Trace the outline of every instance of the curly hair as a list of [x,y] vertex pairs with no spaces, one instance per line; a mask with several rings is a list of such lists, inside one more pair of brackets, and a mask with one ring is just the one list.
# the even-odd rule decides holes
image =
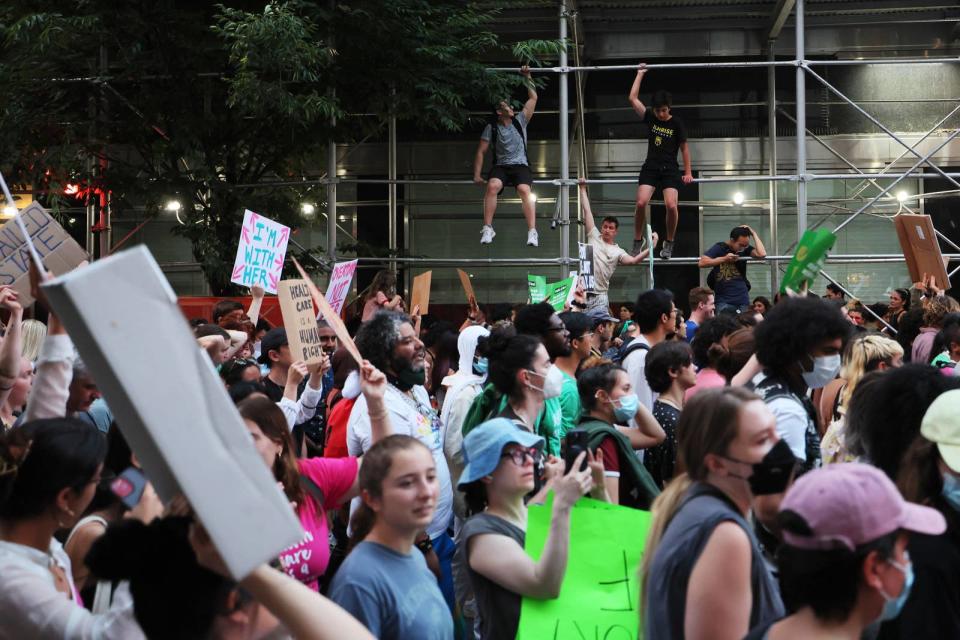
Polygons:
[[783,375],[802,358],[808,355],[812,349],[824,341],[839,338],[845,341],[853,327],[835,305],[821,299],[804,297],[785,299],[775,306],[755,329],[756,353],[759,362],[774,375]]
[[944,318],[950,313],[960,312],[960,304],[952,297],[945,295],[938,295],[926,301],[924,305],[923,316],[923,324],[927,327],[938,327],[942,326]]
[[369,320],[362,325],[355,339],[355,343],[362,356],[383,372],[389,370],[393,352],[400,338],[400,325],[411,323],[409,316],[397,311],[382,310],[378,312]]

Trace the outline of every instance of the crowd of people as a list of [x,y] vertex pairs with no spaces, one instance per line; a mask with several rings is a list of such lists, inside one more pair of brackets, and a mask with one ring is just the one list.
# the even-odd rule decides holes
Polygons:
[[[580,198],[594,260],[594,281],[560,311],[548,303],[470,305],[465,317],[448,322],[408,309],[393,272],[378,272],[347,325],[361,361],[338,339],[339,324],[316,323],[323,355],[309,363],[295,359],[285,330],[260,318],[265,291],[253,288],[250,307],[223,299],[206,318],[190,320],[194,337],[228,392],[256,450],[300,522],[302,539],[237,581],[232,578],[203,524],[182,495],[163,503],[96,384],[34,278],[33,296],[46,323],[26,318],[15,289],[0,286],[0,577],[0,638],[346,638],[498,640],[517,637],[523,600],[555,600],[568,577],[572,511],[583,496],[653,515],[639,568],[638,627],[646,639],[960,638],[960,305],[929,279],[889,293],[889,304],[864,305],[831,283],[822,297],[806,292],[750,299],[747,263],[766,254],[757,231],[740,225],[700,256],[707,283],[679,296],[666,289],[648,289],[615,310],[609,300],[609,282],[617,266],[640,264],[654,248],[642,244],[643,210],[655,188],[663,189],[669,219],[660,257],[673,254],[679,186],[691,180],[686,132],[661,91],[648,109],[637,97],[645,69],[639,69],[628,100],[651,130],[652,149],[638,184],[635,245],[629,252],[616,245],[617,217],[595,222],[584,183]],[[527,245],[538,245],[526,155],[526,128],[538,100],[531,82],[522,111],[502,102],[476,153],[476,181],[488,148],[496,157],[485,187],[483,243],[492,243],[496,197],[506,184],[518,187],[529,227]],[[536,560],[526,549],[530,506],[550,503],[546,540]]]
[[[250,307],[228,300],[216,304],[209,319],[192,321],[195,337],[233,399],[257,452],[291,504],[304,533],[301,541],[235,584],[204,529],[183,499],[162,503],[55,313],[43,323],[26,319],[14,289],[0,289],[5,330],[0,349],[0,612],[0,638],[256,637],[509,638],[517,634],[522,600],[558,597],[568,564],[571,510],[581,496],[652,512],[652,527],[643,552],[639,622],[646,638],[960,637],[960,376],[954,375],[960,349],[960,305],[928,281],[891,294],[891,307],[856,317],[842,290],[718,304],[714,289],[695,287],[681,310],[670,290],[650,289],[616,311],[590,303],[580,291],[561,313],[548,304],[471,306],[463,325],[408,315],[392,274],[379,275],[352,338],[364,361],[354,362],[328,323],[317,323],[324,356],[311,365],[293,359],[284,327],[271,327],[258,316],[265,293],[254,290]],[[552,514],[544,550],[536,561],[524,551],[528,507],[551,496]],[[134,498],[116,491],[116,481],[139,473],[146,481]],[[730,253],[753,251],[743,235],[731,236]],[[714,283],[745,278],[746,270],[731,269]]]

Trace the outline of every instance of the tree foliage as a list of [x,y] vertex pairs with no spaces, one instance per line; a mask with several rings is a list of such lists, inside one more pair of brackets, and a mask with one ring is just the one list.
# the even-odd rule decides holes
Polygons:
[[[86,0],[70,3],[48,0],[12,0],[0,6],[0,76],[7,97],[0,108],[0,165],[8,177],[46,193],[45,202],[56,209],[63,185],[69,182],[110,193],[114,212],[137,206],[154,215],[168,198],[177,197],[183,205],[175,232],[187,237],[215,294],[231,293],[229,277],[244,207],[260,211],[287,224],[295,222],[298,190],[256,187],[264,178],[295,180],[313,165],[329,138],[346,141],[381,131],[392,114],[428,129],[460,130],[467,122],[469,108],[509,94],[520,82],[519,75],[487,73],[488,60],[511,56],[519,63],[541,64],[555,57],[563,43],[542,40],[504,44],[492,29],[499,5],[451,0],[364,0],[349,3],[289,1],[213,3],[178,0],[133,3],[110,0]],[[347,113],[375,114],[373,118],[350,118]]]

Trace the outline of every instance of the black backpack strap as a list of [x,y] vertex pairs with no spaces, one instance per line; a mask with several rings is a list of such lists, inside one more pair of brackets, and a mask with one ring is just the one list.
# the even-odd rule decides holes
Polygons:
[[523,145],[525,157],[527,153],[527,142],[524,130],[517,118],[513,118],[512,123],[514,127],[517,131],[519,135]]
[[496,118],[492,118],[488,123],[491,128],[491,133],[490,146],[492,154],[492,166],[496,167],[498,160],[497,153],[498,131],[498,122]]
[[324,495],[322,490],[312,479],[305,475],[301,474],[299,476],[301,486],[307,494],[315,500],[318,507],[322,507],[324,504]]
[[635,351],[640,350],[645,350],[649,351],[651,346],[637,339],[635,339],[629,343],[629,344],[622,354],[621,360],[625,361],[628,356]]

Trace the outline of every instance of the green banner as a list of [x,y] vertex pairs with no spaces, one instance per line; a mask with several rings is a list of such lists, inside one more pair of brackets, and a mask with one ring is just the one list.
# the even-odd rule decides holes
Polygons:
[[547,301],[558,312],[563,310],[565,304],[569,293],[574,284],[575,278],[571,277],[554,283],[547,284],[545,276],[528,275],[528,280],[529,296],[531,304]]
[[[559,597],[553,600],[522,599],[521,613],[517,640],[581,640],[585,639],[636,640],[640,635],[638,571],[651,520],[651,513],[582,498],[574,506],[571,513],[570,539],[567,568]],[[549,529],[552,509],[552,493],[546,505],[529,506],[525,550],[535,560],[540,559]]]
[[805,230],[797,248],[796,252],[788,266],[781,282],[780,293],[786,293],[788,289],[799,291],[805,283],[811,283],[818,275],[826,259],[828,251],[832,249],[837,238],[835,234],[825,229]]

